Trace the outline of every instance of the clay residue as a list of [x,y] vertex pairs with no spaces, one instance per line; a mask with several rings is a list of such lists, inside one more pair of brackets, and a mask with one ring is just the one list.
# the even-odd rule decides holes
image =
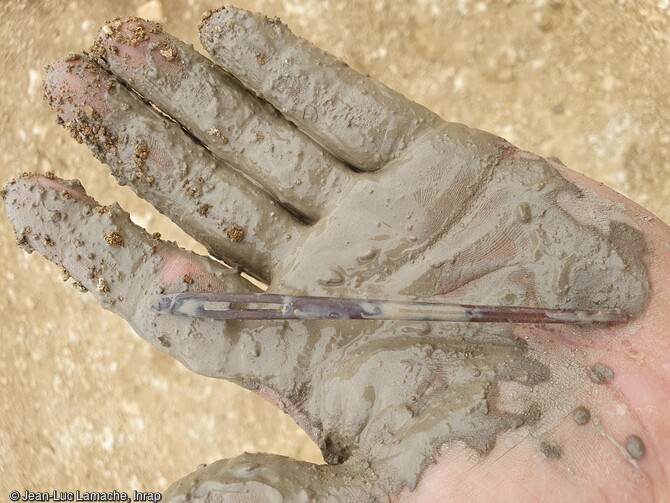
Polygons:
[[638,460],[645,456],[646,450],[645,444],[643,442],[637,435],[632,435],[627,438],[626,443],[626,450],[634,459]]
[[[111,38],[116,42],[120,44],[126,44],[134,48],[141,43],[149,40],[149,34],[157,34],[161,32],[161,27],[157,24],[152,24],[148,27],[138,18],[129,18],[133,20],[141,21],[136,23],[131,26],[125,26],[120,17],[116,17],[102,26],[101,31]],[[99,44],[94,44],[94,52],[101,54],[105,53]]]
[[[295,40],[282,25],[236,9],[224,9],[209,17],[201,32],[206,46],[239,79],[252,86],[330,150],[362,169],[384,168],[376,173],[357,174],[348,191],[332,196],[332,204],[322,219],[309,224],[298,239],[279,237],[283,224],[239,222],[240,233],[216,212],[223,198],[206,200],[212,178],[206,169],[192,168],[175,181],[157,180],[156,185],[177,188],[168,194],[187,208],[189,198],[200,208],[211,203],[206,212],[194,211],[201,220],[224,223],[229,242],[242,247],[260,232],[269,232],[265,247],[287,242],[285,260],[275,261],[270,291],[298,294],[440,300],[452,299],[473,304],[497,304],[600,309],[617,308],[634,315],[643,311],[649,289],[645,265],[646,247],[630,254],[629,245],[641,236],[621,207],[615,207],[595,226],[577,205],[561,205],[558,201],[598,199],[565,179],[551,162],[521,151],[496,136],[455,124],[439,123],[414,104],[398,115],[397,95],[341,66],[329,56]],[[584,387],[583,369],[556,365],[539,338],[516,341],[509,326],[395,324],[391,322],[350,325],[321,321],[290,324],[292,349],[275,355],[260,332],[242,336],[245,356],[273,376],[271,391],[318,443],[327,462],[338,467],[341,476],[352,475],[372,462],[376,475],[367,480],[378,497],[416,486],[431,457],[445,444],[461,442],[483,457],[492,450],[501,434],[523,428],[546,434],[554,415],[564,418],[572,412],[568,405],[551,400],[569,383]],[[245,133],[209,122],[203,124],[201,140],[227,156]],[[111,55],[105,56],[128,80],[152,90],[143,69],[129,71]],[[548,459],[560,459],[561,446],[545,441],[538,448]],[[259,127],[245,146],[263,144],[273,134]],[[241,37],[261,45],[259,51],[233,51]],[[305,194],[323,193],[324,186],[311,180]],[[244,258],[249,249],[236,250],[231,246],[220,251]],[[314,495],[334,489],[318,483]],[[164,206],[168,196],[162,194],[151,201]],[[163,82],[182,93],[184,83]],[[209,240],[209,227],[194,236]],[[315,124],[328,131],[328,138],[318,135]],[[296,64],[286,67],[280,62],[290,56]],[[610,380],[604,366],[593,371]],[[291,486],[285,483],[274,486],[280,493]],[[199,109],[198,114],[212,115],[217,111]],[[279,50],[287,52],[284,58],[273,57]],[[295,333],[310,333],[303,342]],[[337,118],[342,116],[352,117],[346,124]],[[229,141],[220,142],[215,130]],[[320,106],[335,99],[336,106]],[[247,382],[252,389],[267,389]],[[299,362],[292,368],[284,360]]]
[[604,384],[614,378],[614,372],[607,366],[601,363],[595,363],[591,368],[589,372],[589,377],[591,381],[597,384]]
[[[618,308],[628,313],[642,313],[649,293],[644,253],[631,257],[622,241],[611,234],[621,232],[643,236],[631,223],[600,229],[556,204],[559,194],[580,195],[580,188],[567,181],[549,162],[518,150],[494,136],[451,123],[435,130],[413,145],[380,173],[361,175],[349,198],[307,236],[297,259],[284,267],[280,281],[271,286],[275,291],[375,298],[446,300],[478,304],[496,304],[603,309]],[[379,472],[390,479],[388,493],[401,484],[412,489],[428,464],[423,453],[437,451],[441,445],[462,442],[483,456],[492,449],[500,436],[521,427],[543,434],[573,411],[567,401],[557,403],[552,397],[588,389],[583,367],[560,365],[556,345],[549,347],[529,329],[526,347],[512,345],[512,330],[507,326],[386,325],[365,338],[357,327],[336,327],[337,336],[351,343],[340,351],[335,341],[330,344],[328,362],[312,381],[316,396],[308,402],[320,420],[317,440],[327,460],[340,461],[342,452],[349,452],[348,465],[359,459],[378,459]],[[602,363],[592,370],[603,382],[614,377]],[[374,387],[373,403],[350,390]],[[606,216],[621,222],[628,220],[623,208],[615,208]],[[556,460],[561,450],[550,445],[540,452]],[[567,352],[562,356],[569,361],[575,357]]]
[[207,215],[209,211],[212,207],[212,205],[208,204],[202,204],[198,209],[198,213],[202,216],[207,216]]
[[590,411],[584,406],[578,406],[573,412],[573,418],[575,422],[579,425],[585,425],[590,421],[591,415]]
[[[317,407],[322,432],[317,439],[324,453],[324,459],[342,459],[342,453],[347,453],[345,465],[354,466],[361,459],[379,459],[378,468],[390,478],[409,484],[415,484],[427,462],[423,453],[436,450],[445,443],[463,442],[482,456],[491,451],[502,432],[537,423],[538,411],[533,403],[523,403],[517,412],[509,410],[500,398],[500,390],[508,383],[515,383],[528,388],[547,382],[550,376],[549,368],[528,356],[526,346],[515,343],[503,334],[495,335],[486,330],[387,322],[375,327],[332,355],[335,359],[321,365],[313,381],[315,395],[309,398],[309,408]],[[348,339],[362,328],[351,326],[339,330],[342,337]],[[350,389],[361,389],[365,384],[365,393],[352,394]]]
[[547,441],[542,441],[540,444],[540,451],[543,455],[549,459],[554,460],[559,460],[562,456],[562,449],[557,444]]
[[246,453],[235,458],[222,460],[208,465],[203,464],[198,466],[196,471],[172,485],[163,495],[163,501],[181,501],[186,493],[190,498],[211,501],[228,500],[235,501],[242,495],[248,497],[250,501],[304,501],[372,503],[379,500],[380,494],[365,484],[364,480],[370,480],[375,477],[370,468],[358,467],[356,471],[344,466],[334,467],[325,465],[321,466],[271,454],[252,454]]
[[[499,138],[455,124],[445,124],[408,149],[406,158],[395,160],[379,175],[362,175],[349,197],[349,203],[335,210],[319,227],[319,233],[308,237],[305,243],[330,267],[313,268],[289,265],[283,283],[303,292],[327,281],[331,268],[340,271],[344,280],[328,293],[364,290],[369,295],[386,296],[390,290],[410,299],[422,298],[436,300],[441,296],[472,304],[495,304],[602,309],[617,308],[634,315],[643,311],[649,290],[645,262],[647,254],[631,255],[623,242],[611,233],[624,232],[645,241],[640,231],[626,224],[600,229],[587,224],[556,204],[557,198],[564,193],[579,196],[581,189],[568,182],[545,160],[517,150]],[[624,221],[628,219],[623,208],[613,207],[608,218]],[[351,230],[351,214],[356,215],[356,228],[364,231]],[[365,260],[371,250],[381,250]],[[472,148],[477,156],[467,157]],[[340,243],[351,243],[344,250]]]

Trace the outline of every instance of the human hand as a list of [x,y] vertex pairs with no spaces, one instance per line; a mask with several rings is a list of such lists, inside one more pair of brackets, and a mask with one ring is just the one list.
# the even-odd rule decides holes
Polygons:
[[[156,113],[83,56],[55,63],[46,80],[48,98],[74,136],[87,143],[112,172],[220,257],[269,282],[271,291],[320,295],[466,301],[471,303],[624,308],[638,317],[623,327],[520,327],[378,322],[222,322],[164,317],[148,310],[146,296],[162,291],[253,291],[252,286],[214,261],[189,254],[142,232],[117,207],[99,208],[78,186],[50,178],[26,177],[7,187],[8,210],[22,242],[63,266],[106,307],[126,317],[139,334],[201,374],[226,378],[262,393],[286,409],[317,442],[331,466],[319,467],[266,455],[248,455],[211,465],[174,487],[171,494],[203,491],[256,491],[264,499],[275,489],[291,500],[303,491],[309,497],[362,501],[396,495],[423,500],[495,495],[507,497],[557,493],[566,484],[575,495],[606,491],[644,498],[663,491],[667,403],[667,347],[662,344],[660,313],[667,301],[667,227],[640,219],[635,205],[554,163],[520,151],[495,136],[448,123],[292,36],[280,23],[229,8],[212,15],[201,28],[203,42],[217,62],[250,90],[262,95],[301,130],[296,129],[262,101],[258,101],[189,49],[148,23],[133,20],[108,23],[95,50],[112,72],[180,123],[211,152]],[[591,422],[577,426],[572,413],[579,405],[591,411]],[[633,442],[626,451],[631,434],[646,440],[647,454],[641,457]],[[587,376],[598,362],[614,369],[614,378],[597,366],[593,383]],[[262,183],[262,190],[217,158]],[[522,478],[532,468],[532,481]]]

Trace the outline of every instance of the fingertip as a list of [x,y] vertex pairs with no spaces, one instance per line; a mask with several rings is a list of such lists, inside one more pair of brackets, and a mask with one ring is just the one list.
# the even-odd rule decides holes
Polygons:
[[120,32],[125,38],[125,42],[129,45],[145,42],[150,42],[152,38],[164,32],[160,23],[147,19],[135,16],[128,16],[118,18],[120,22]]
[[234,17],[247,16],[252,16],[250,11],[232,6],[223,6],[216,9],[206,11],[203,15],[200,23],[198,27],[200,39],[203,45],[207,48],[210,44],[206,43],[217,35],[231,28],[230,25]]
[[11,220],[16,210],[27,206],[36,207],[36,203],[42,198],[34,194],[41,194],[48,190],[58,193],[63,200],[74,200],[89,205],[97,205],[96,201],[88,195],[79,180],[66,180],[58,178],[52,172],[40,173],[25,172],[6,183],[2,190],[7,213]]
[[8,182],[3,189],[4,200],[7,216],[15,232],[18,245],[29,253],[37,251],[50,260],[57,262],[62,258],[62,249],[58,244],[62,236],[58,236],[58,227],[66,217],[66,213],[64,209],[74,203],[82,203],[87,208],[98,204],[87,195],[83,187],[78,180],[62,180],[57,178],[50,172],[44,174],[34,173],[22,173],[19,177]]
[[120,69],[122,73],[128,72],[133,73],[146,65],[148,54],[152,57],[155,63],[169,66],[177,63],[181,60],[180,53],[176,45],[172,43],[168,34],[164,32],[160,23],[132,16],[130,17],[118,17],[102,26],[92,47],[91,52],[114,67],[114,72]]
[[67,192],[75,195],[72,197],[81,198],[88,198],[83,187],[78,180],[64,180],[57,178],[52,172],[41,173],[25,172],[20,174],[15,178],[8,181],[2,189],[6,206],[10,206],[12,202],[19,200],[28,193],[40,188],[45,189],[53,189],[63,193]]
[[44,99],[52,109],[59,109],[65,102],[66,89],[69,78],[69,75],[72,70],[80,61],[84,56],[80,54],[71,54],[63,58],[48,64],[45,68],[45,76],[42,85]]
[[100,29],[98,33],[97,40],[112,41],[116,44],[135,47],[141,45],[150,43],[155,36],[163,32],[162,26],[156,22],[134,16],[128,16],[124,17],[117,17],[105,23]]
[[57,60],[48,65],[47,64],[45,78],[43,84],[44,91],[50,96],[55,98],[62,95],[66,87],[72,83],[84,78],[86,74],[90,73],[90,69],[86,66],[90,62],[84,54],[74,53]]
[[105,95],[116,84],[102,69],[83,54],[72,54],[47,66],[45,78],[43,84],[44,96],[47,103],[58,115],[60,120],[66,122],[75,120],[78,110],[93,119],[107,114],[109,110],[105,103]]
[[205,32],[211,29],[211,22],[217,13],[221,11],[225,11],[227,9],[231,6],[222,6],[215,9],[208,10],[203,13],[201,17],[201,20],[198,26],[198,29],[201,35],[205,30]]

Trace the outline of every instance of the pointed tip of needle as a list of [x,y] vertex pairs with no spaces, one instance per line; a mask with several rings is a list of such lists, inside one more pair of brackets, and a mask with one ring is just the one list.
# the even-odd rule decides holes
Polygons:
[[610,324],[623,323],[628,321],[630,316],[619,309],[603,310],[565,310],[558,312],[553,312],[550,316],[559,323],[599,323]]

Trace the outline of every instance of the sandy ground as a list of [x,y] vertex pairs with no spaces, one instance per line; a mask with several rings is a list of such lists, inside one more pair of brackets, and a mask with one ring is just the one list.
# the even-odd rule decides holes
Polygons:
[[[629,196],[665,222],[670,222],[670,106],[667,91],[670,74],[670,0],[636,1],[628,0],[442,1],[240,0],[237,5],[280,17],[298,33],[449,119],[494,132],[523,148],[551,156]],[[0,498],[13,489],[50,490],[158,490],[204,463],[250,451],[269,451],[318,462],[320,453],[289,419],[258,398],[227,383],[193,375],[136,337],[124,322],[99,308],[90,295],[82,295],[59,279],[58,269],[36,255],[30,257],[15,246],[13,234],[5,217],[0,218],[1,291],[0,418]],[[41,97],[42,70],[48,62],[89,45],[100,25],[108,18],[129,13],[164,19],[166,29],[200,48],[195,28],[202,12],[218,4],[199,0],[158,2],[77,0],[66,2],[13,1],[0,3],[0,91],[2,127],[0,138],[0,180],[7,180],[19,171],[50,170],[60,176],[80,178],[89,192],[105,205],[118,200],[140,223],[189,248],[196,245],[127,189],[118,188],[107,171],[59,127]]]

